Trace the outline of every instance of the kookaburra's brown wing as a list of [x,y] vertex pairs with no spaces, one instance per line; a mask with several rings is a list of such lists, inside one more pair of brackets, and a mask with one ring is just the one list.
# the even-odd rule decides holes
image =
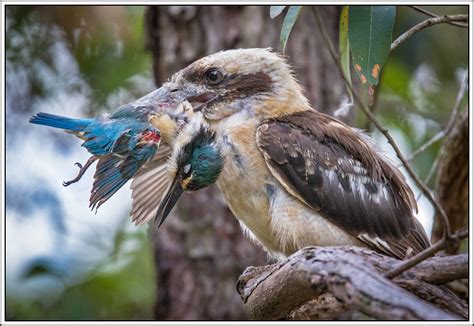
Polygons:
[[153,159],[145,164],[134,177],[131,185],[132,193],[132,209],[130,215],[131,219],[136,225],[145,223],[155,217],[157,211],[162,197],[170,182],[168,178],[166,162],[171,155],[171,148],[166,144],[162,143],[159,148]]
[[417,208],[415,199],[402,174],[379,153],[372,147],[367,138],[360,132],[327,115],[311,110],[268,120],[258,127],[256,136],[258,146],[262,153],[271,172],[288,192],[313,209],[319,214],[348,233],[359,239],[374,249],[401,259],[419,252],[430,245],[429,241],[421,225],[412,214]]

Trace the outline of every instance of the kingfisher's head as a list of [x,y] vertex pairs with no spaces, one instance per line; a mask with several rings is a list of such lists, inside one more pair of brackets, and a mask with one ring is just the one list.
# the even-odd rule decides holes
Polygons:
[[224,160],[221,150],[215,138],[215,134],[203,120],[201,113],[197,113],[178,135],[175,144],[173,151],[168,164],[170,174],[173,179],[162,200],[155,219],[160,220],[159,226],[161,225],[181,195],[185,191],[195,191],[206,187],[214,183],[219,176],[223,166]]
[[175,178],[177,178],[181,186],[184,191],[195,191],[213,184],[217,179],[222,169],[223,163],[223,156],[214,132],[204,120],[202,113],[196,113],[180,133],[177,137],[173,151],[168,164],[169,173]]
[[219,120],[244,110],[248,111],[252,115],[259,115],[263,117],[270,117],[278,114],[279,107],[287,107],[286,103],[292,103],[291,107],[297,110],[306,109],[308,104],[300,86],[294,77],[291,69],[283,57],[267,49],[257,48],[253,49],[241,49],[221,51],[198,60],[176,73],[159,89],[155,92],[162,98],[169,98],[171,102],[190,101],[195,111],[202,111],[207,120]]

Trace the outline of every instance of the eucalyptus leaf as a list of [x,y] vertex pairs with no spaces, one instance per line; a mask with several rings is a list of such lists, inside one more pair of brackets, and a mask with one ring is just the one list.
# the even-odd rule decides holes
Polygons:
[[280,38],[280,42],[282,47],[282,51],[284,54],[288,38],[290,33],[295,23],[299,16],[302,6],[290,6],[286,15],[284,19],[281,31]]
[[395,6],[349,6],[349,28],[348,32],[353,64],[360,78],[363,85],[368,89],[369,93],[373,92],[372,86],[378,85],[381,70],[387,59],[389,53],[392,40],[392,32],[396,14],[396,10]]
[[271,6],[270,9],[270,15],[271,19],[273,19],[280,15],[285,8],[287,6]]

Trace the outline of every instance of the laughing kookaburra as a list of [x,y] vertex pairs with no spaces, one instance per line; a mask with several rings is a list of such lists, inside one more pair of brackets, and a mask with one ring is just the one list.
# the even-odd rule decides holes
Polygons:
[[[328,115],[319,112],[311,107],[289,66],[282,57],[267,49],[239,49],[219,52],[196,61],[177,73],[158,90],[192,104],[194,111],[200,111],[214,134],[224,159],[222,170],[216,182],[228,205],[247,235],[274,257],[286,256],[308,245],[323,246],[354,245],[365,246],[402,260],[427,248],[430,244],[423,228],[414,215],[417,210],[417,203],[401,172],[377,149],[365,134]],[[157,208],[157,195],[164,193],[162,165],[154,170],[134,180],[134,206],[143,206],[145,199],[155,196],[150,207]],[[147,209],[142,209],[134,217],[142,220]]]

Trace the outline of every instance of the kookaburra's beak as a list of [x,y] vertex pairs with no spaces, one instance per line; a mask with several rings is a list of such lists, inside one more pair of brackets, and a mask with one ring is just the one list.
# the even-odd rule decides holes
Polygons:
[[142,108],[151,109],[154,111],[158,112],[169,109],[173,109],[175,107],[180,103],[186,100],[187,95],[183,92],[176,89],[169,83],[165,83],[159,88],[149,93],[131,104],[133,106],[136,108]]
[[201,94],[189,96],[187,99],[191,104],[193,107],[193,111],[196,112],[200,111],[209,103],[217,98],[217,95],[211,92],[206,92]]
[[177,174],[171,183],[165,194],[165,195],[161,202],[155,217],[155,223],[159,220],[157,227],[158,229],[165,220],[180,197],[184,191],[181,186],[180,176]]
[[143,108],[150,109],[156,112],[175,108],[179,104],[185,101],[190,102],[195,112],[203,109],[208,103],[217,98],[216,94],[212,92],[208,92],[196,89],[192,87],[181,87],[171,82],[167,82],[157,89],[144,96],[131,104],[134,108]]

